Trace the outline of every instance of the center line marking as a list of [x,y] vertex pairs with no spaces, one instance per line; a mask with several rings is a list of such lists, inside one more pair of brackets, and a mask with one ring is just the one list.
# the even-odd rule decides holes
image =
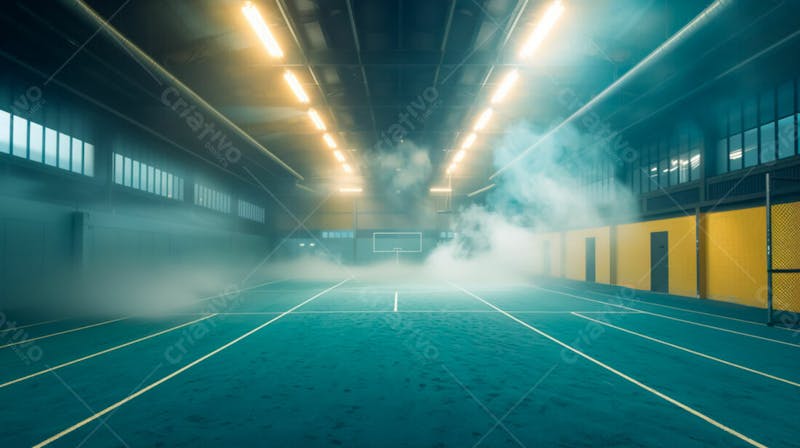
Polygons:
[[212,357],[251,336],[262,329],[291,313],[297,309],[338,287],[350,280],[350,277],[320,292],[287,310],[275,317],[203,356],[154,382],[140,389],[127,397],[60,432],[37,444],[32,448],[38,448],[49,445],[67,435],[98,419],[151,390]]
[[396,312],[398,311],[398,291],[395,291],[394,300],[394,307],[393,311]]
[[761,448],[766,448],[766,445],[762,444],[685,404],[649,386],[566,343],[535,327],[505,311],[475,294],[458,285],[450,283],[452,286],[496,310],[507,317],[534,332],[583,358],[633,384],[656,396],[697,417],[733,436],[753,446]]

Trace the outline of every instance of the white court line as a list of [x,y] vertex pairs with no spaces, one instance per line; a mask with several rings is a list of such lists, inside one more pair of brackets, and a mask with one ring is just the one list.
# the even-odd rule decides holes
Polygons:
[[112,352],[165,334],[194,324],[210,318],[216,316],[216,314],[211,314],[198,319],[175,326],[119,345],[79,358],[19,378],[0,384],[0,389],[18,383],[76,364],[94,358],[107,354]]
[[393,311],[396,312],[398,312],[398,291],[395,291],[394,298],[394,307]]
[[61,322],[67,320],[65,317],[61,319],[56,319],[45,321],[38,322],[24,325],[11,327],[6,329],[0,330],[0,334],[13,331],[34,327],[48,324],[53,323]]
[[[699,311],[681,307],[655,303],[643,300],[628,298],[622,299],[625,300],[660,307],[682,311],[702,315],[724,319],[763,327],[766,323],[722,315],[713,313]],[[779,326],[775,326],[772,328],[793,332],[800,333],[800,330]],[[613,295],[597,291],[593,291],[593,293],[610,297],[619,297]],[[578,291],[577,289],[565,286],[564,287],[574,291]]]
[[0,346],[1,349],[23,344],[26,344],[40,340],[84,330],[117,322],[129,319],[132,317],[122,317],[124,318],[119,318],[88,325],[58,332],[45,335],[33,338],[28,338]]
[[527,328],[583,358],[603,368],[629,382],[697,417],[753,446],[761,448],[766,448],[766,445],[760,443],[681,402],[631,377],[567,344],[556,338],[508,313],[482,298],[459,286],[454,284],[453,286],[465,293],[480,301]]
[[738,331],[725,328],[674,317],[639,309],[629,307],[599,300],[545,288],[534,286],[534,288],[575,298],[582,300],[603,304],[624,309],[637,311],[642,314],[649,315],[702,327],[756,339],[794,347],[800,349],[800,344],[797,344]]
[[785,383],[796,387],[800,387],[799,383],[738,364],[681,346],[667,342],[663,340],[640,333],[621,327],[612,324],[604,321],[586,316],[576,312],[570,314],[632,335],[633,335],[664,345],[716,362],[752,373],[777,381]]
[[[589,310],[585,311],[581,310],[568,311],[535,310],[521,311],[513,311],[518,314],[570,314],[574,312],[585,314],[643,314],[638,311],[603,311]],[[353,314],[384,314],[396,312],[385,310],[318,310],[314,311],[297,311],[291,314],[296,315]],[[493,314],[498,312],[494,310],[417,310],[408,309],[400,310],[398,309],[397,313],[406,314],[461,314],[486,313]],[[274,315],[281,314],[281,311],[269,312],[221,312],[213,314],[223,316],[255,316]],[[166,316],[203,316],[208,315],[208,313],[171,313]]]
[[162,384],[223,351],[241,341],[247,338],[269,325],[289,314],[295,310],[345,283],[351,279],[348,278],[318,293],[306,300],[253,329],[242,335],[230,341],[222,346],[150,384],[140,389],[136,392],[108,407],[83,420],[35,445],[33,448],[39,448],[50,444],[111,412],[138,397]]

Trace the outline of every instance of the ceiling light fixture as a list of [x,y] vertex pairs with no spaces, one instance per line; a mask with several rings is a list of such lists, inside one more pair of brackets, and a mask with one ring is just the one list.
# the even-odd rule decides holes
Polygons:
[[258,37],[261,41],[271,56],[275,58],[282,58],[284,54],[282,50],[254,4],[248,1],[242,8],[242,11],[245,16]]
[[552,29],[559,18],[563,14],[565,7],[561,0],[556,0],[548,9],[524,44],[519,54],[520,58],[526,58],[532,55],[538,48]]
[[301,103],[309,103],[310,99],[302,87],[300,83],[296,77],[292,72],[287,70],[284,75],[284,79],[285,79],[296,96]]
[[310,118],[314,124],[317,129],[321,131],[326,131],[327,129],[324,122],[319,114],[316,110],[312,108],[313,109],[309,109],[308,114]]
[[458,165],[454,162],[450,164],[446,172],[449,175],[455,172],[457,166]]
[[338,190],[342,193],[360,193],[364,190],[363,189],[359,187],[343,187]]
[[477,137],[478,136],[474,133],[470,133],[465,139],[461,147],[463,149],[469,149],[474,143]]
[[341,151],[337,150],[335,150],[334,153],[335,158],[340,162],[344,162],[345,160],[345,158]]
[[513,69],[504,77],[494,94],[491,100],[491,104],[496,104],[502,101],[507,95],[515,84],[519,78],[519,73],[517,69]]
[[332,136],[328,133],[323,134],[323,138],[328,147],[332,149],[337,148],[337,146],[336,142]]
[[474,129],[475,132],[482,131],[486,127],[493,114],[493,108],[487,108],[479,117],[475,124]]
[[434,187],[430,188],[430,193],[450,193],[452,192],[452,188],[448,187]]
[[459,163],[463,160],[466,154],[466,150],[462,149],[455,154],[454,158],[454,162]]
[[349,164],[345,163],[342,166],[345,172],[349,174],[352,173],[352,169]]

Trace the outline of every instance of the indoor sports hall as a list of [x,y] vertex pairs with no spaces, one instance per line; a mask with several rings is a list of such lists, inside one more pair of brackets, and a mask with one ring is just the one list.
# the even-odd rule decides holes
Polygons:
[[800,397],[800,61],[800,2],[785,0],[165,0],[8,0],[0,15],[0,447],[536,447],[800,447],[796,412]]

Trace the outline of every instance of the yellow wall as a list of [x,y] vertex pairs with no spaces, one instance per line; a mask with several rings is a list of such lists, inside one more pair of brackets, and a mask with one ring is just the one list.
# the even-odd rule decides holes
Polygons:
[[[766,308],[766,219],[764,206],[700,215],[700,297]],[[616,226],[615,261],[615,284],[643,290],[650,290],[650,232],[665,231],[669,233],[669,293],[695,297],[698,280],[695,216],[676,218],[620,225]],[[545,234],[541,237],[551,241],[553,275],[581,281],[585,281],[585,237],[596,237],[596,253],[597,283],[610,283],[611,277],[610,227],[597,228]],[[773,208],[773,246],[775,250],[775,268],[800,268],[800,202],[777,205]],[[783,275],[774,276],[775,308],[800,312],[800,283],[797,279],[797,274]],[[778,263],[779,259],[789,259],[783,264]],[[561,241],[565,244],[562,252]]]
[[610,227],[602,227],[593,229],[577,230],[566,232],[565,245],[565,253],[566,257],[565,264],[565,277],[571,279],[585,281],[585,238],[594,237],[596,241],[596,282],[610,284]]
[[766,219],[764,207],[759,207],[732,211],[709,213],[701,220],[702,264],[704,268],[704,295],[709,298],[760,307],[766,307]]
[[617,284],[635,289],[650,290],[650,233],[668,231],[668,247],[669,293],[686,296],[696,296],[697,283],[696,266],[696,229],[694,216],[676,218],[620,225],[617,228]]

